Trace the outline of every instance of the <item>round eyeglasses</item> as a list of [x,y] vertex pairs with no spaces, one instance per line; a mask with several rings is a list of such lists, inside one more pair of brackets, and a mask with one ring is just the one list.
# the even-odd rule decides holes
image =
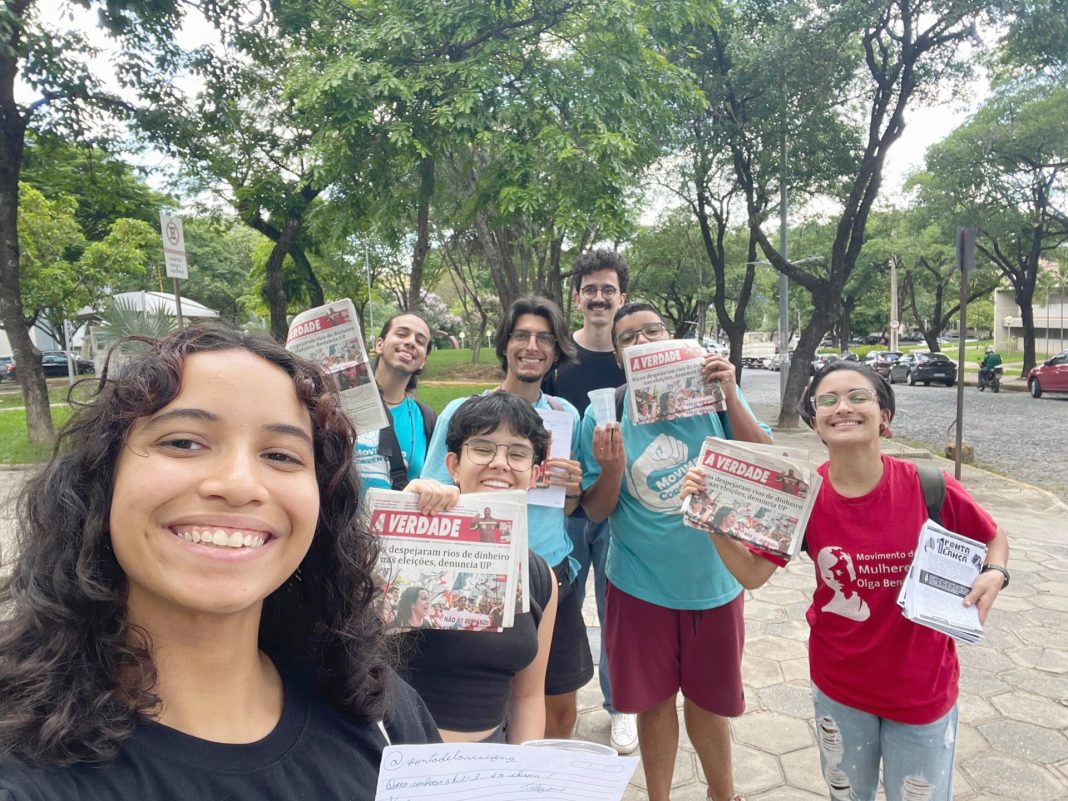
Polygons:
[[843,396],[833,393],[821,393],[811,397],[811,403],[815,411],[831,411],[837,408],[843,399],[847,401],[849,406],[862,406],[877,401],[877,394],[874,389],[858,388],[849,391]]
[[524,445],[512,444],[496,444],[486,439],[473,439],[464,443],[463,447],[467,450],[468,457],[472,463],[482,466],[490,464],[496,456],[499,449],[505,449],[507,463],[510,468],[517,471],[526,471],[532,469],[534,460],[534,450]]
[[610,285],[597,286],[592,284],[581,287],[579,293],[583,296],[589,299],[593,298],[599,293],[606,299],[614,297],[619,291],[617,287]]
[[536,340],[537,344],[540,348],[547,349],[554,347],[556,339],[553,335],[546,332],[541,332],[534,334],[525,330],[515,330],[509,335],[509,339],[524,347],[529,343],[532,337]]
[[616,335],[615,342],[622,347],[627,347],[635,342],[640,333],[648,340],[655,340],[660,338],[662,334],[667,331],[667,326],[662,322],[652,322],[644,325],[639,328],[625,330]]

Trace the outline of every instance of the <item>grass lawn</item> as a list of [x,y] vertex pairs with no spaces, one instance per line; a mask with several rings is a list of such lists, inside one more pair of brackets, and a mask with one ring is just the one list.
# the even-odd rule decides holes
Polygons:
[[[25,412],[21,410],[0,411],[0,464],[28,464],[47,460],[51,452],[49,448],[41,448],[30,444],[27,437]],[[68,407],[58,407],[52,409],[53,422],[58,429],[70,416],[73,411]]]
[[421,383],[418,388],[418,399],[440,413],[445,406],[453,399],[459,397],[464,397],[481,392],[487,389],[497,386],[497,383],[445,384],[435,384],[431,382]]
[[495,381],[501,378],[499,364],[494,349],[483,347],[480,352],[478,365],[471,364],[472,353],[471,349],[443,349],[431,351],[420,379],[443,381]]
[[[5,382],[0,390],[0,409],[23,407],[23,398],[21,385]],[[64,382],[60,384],[49,384],[48,389],[50,403],[63,403],[67,400],[68,385]]]

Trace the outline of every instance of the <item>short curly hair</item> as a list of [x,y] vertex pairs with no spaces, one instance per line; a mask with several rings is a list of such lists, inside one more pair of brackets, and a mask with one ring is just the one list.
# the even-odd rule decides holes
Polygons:
[[110,547],[108,527],[116,464],[133,423],[169,404],[181,391],[184,360],[197,353],[243,349],[286,371],[311,419],[320,508],[314,539],[296,574],[264,600],[259,646],[276,658],[306,664],[326,699],[337,709],[360,720],[379,719],[383,711],[390,667],[380,622],[371,607],[377,542],[359,522],[358,481],[353,462],[354,427],[342,410],[334,382],[321,368],[292,354],[266,336],[241,334],[218,323],[197,324],[158,341],[136,338],[146,349],[119,369],[118,379],[110,377],[111,356],[96,384],[94,396],[78,410],[61,433],[50,462],[24,485],[17,507],[17,555],[12,573],[0,583],[0,602],[7,611],[0,623],[0,755],[54,765],[111,761],[143,717],[152,714],[159,704],[150,634],[130,623],[127,612],[127,580]]
[[603,248],[585,251],[577,260],[571,274],[571,291],[577,293],[581,287],[581,282],[584,277],[594,272],[605,270],[611,270],[616,272],[620,293],[626,294],[629,286],[629,267],[625,258],[620,253]]

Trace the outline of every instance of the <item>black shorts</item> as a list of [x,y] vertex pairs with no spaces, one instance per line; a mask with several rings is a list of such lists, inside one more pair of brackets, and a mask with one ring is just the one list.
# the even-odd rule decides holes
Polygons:
[[558,602],[556,618],[547,667],[545,690],[546,695],[556,695],[575,691],[589,682],[593,675],[593,661],[582,613],[579,593],[571,592],[572,586],[568,576],[568,559],[553,568],[558,583]]

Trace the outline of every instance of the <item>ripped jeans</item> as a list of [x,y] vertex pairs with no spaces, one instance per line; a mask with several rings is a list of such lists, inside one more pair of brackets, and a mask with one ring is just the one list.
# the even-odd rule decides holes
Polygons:
[[879,781],[879,765],[882,760],[884,787],[887,801],[951,801],[958,718],[958,705],[937,721],[924,725],[905,724],[878,717],[833,701],[813,685],[812,690],[822,771],[832,801],[874,801]]

